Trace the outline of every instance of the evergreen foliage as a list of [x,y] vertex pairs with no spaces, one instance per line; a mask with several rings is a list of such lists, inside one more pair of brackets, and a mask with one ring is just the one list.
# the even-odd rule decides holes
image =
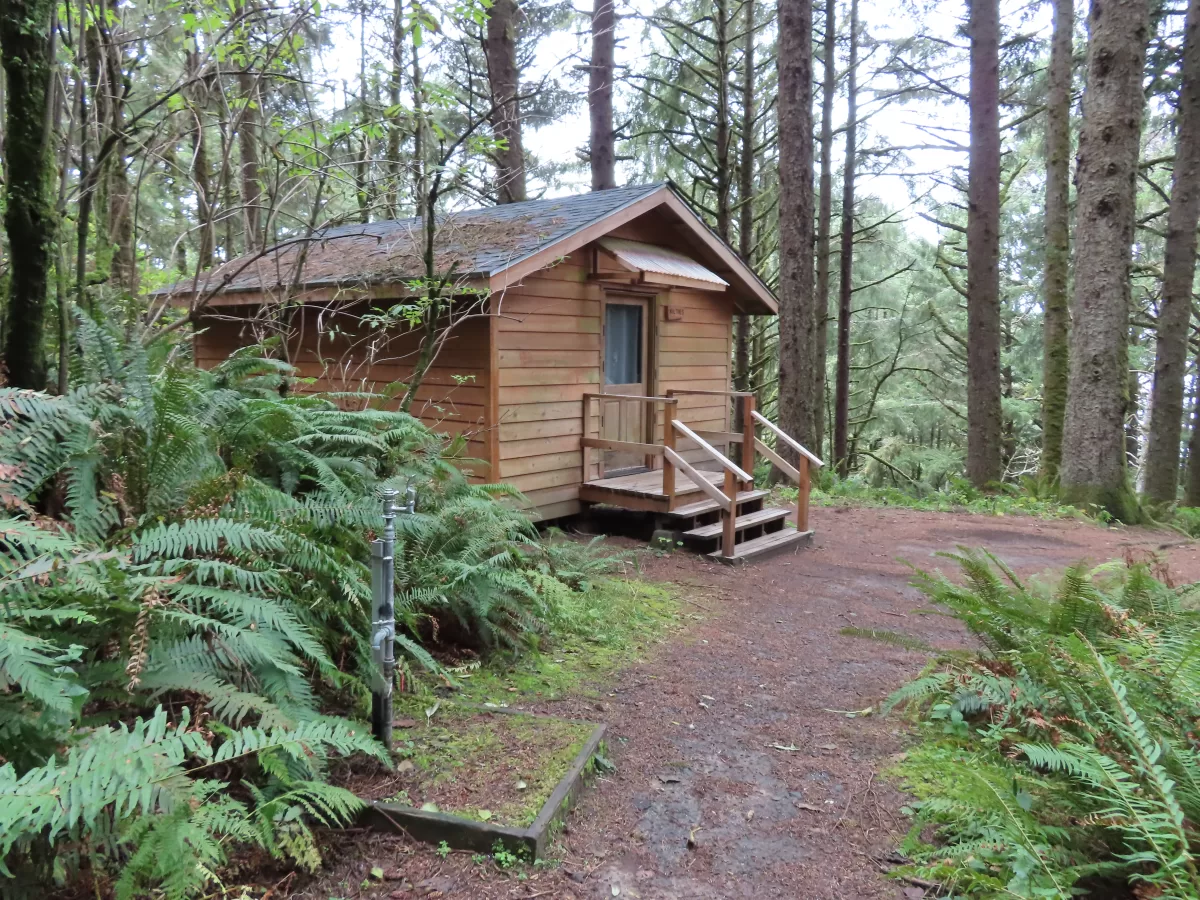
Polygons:
[[384,410],[379,396],[298,394],[293,370],[262,347],[246,349],[210,371],[152,353],[85,317],[79,323],[78,387],[62,397],[0,387],[0,800],[0,874],[33,887],[88,871],[118,897],[199,895],[223,863],[230,844],[250,843],[306,869],[321,862],[310,826],[347,824],[360,806],[352,795],[322,782],[325,758],[363,753],[389,760],[363,725],[323,714],[330,709],[362,713],[369,695],[369,542],[380,522],[377,488],[419,484],[419,513],[398,519],[397,606],[400,671],[443,672],[428,648],[451,640],[483,649],[523,646],[553,612],[545,595],[577,588],[557,579],[529,518],[496,500],[512,491],[471,485],[453,464],[465,443],[439,438],[407,414]]
[[964,623],[985,648],[978,653],[948,656],[890,698],[888,705],[914,709],[923,723],[923,740],[896,769],[913,796],[914,822],[903,849],[911,860],[903,872],[937,882],[953,896],[1068,897],[1127,884],[1141,896],[1197,898],[1200,891],[1192,841],[1200,812],[1200,768],[1194,724],[1200,712],[1200,619],[1190,589],[1175,589],[1154,577],[1146,563],[1069,568],[1056,586],[1026,584],[992,555],[975,551],[950,556],[961,568],[962,582],[918,571],[916,585],[936,604]]

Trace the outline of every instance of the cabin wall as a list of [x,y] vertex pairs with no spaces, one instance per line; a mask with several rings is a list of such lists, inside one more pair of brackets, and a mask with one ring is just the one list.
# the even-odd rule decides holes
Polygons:
[[[582,394],[601,392],[602,302],[607,288],[587,278],[593,264],[592,248],[585,248],[492,298],[500,313],[496,325],[498,369],[498,449],[500,480],[521,490],[547,520],[579,512],[578,491],[582,478]],[[726,293],[663,287],[652,297],[648,391],[661,396],[669,389],[729,390],[733,307]],[[729,430],[728,397],[684,396],[679,401],[680,416],[691,428]],[[621,270],[601,252],[596,258],[601,272]],[[663,417],[659,406],[652,440],[662,442]],[[598,435],[597,404],[593,404],[587,433]],[[667,321],[666,307],[682,308],[682,320]],[[705,458],[701,450],[684,451],[684,457],[699,462]],[[651,235],[632,230],[628,236],[649,239]],[[599,475],[594,461],[589,479]]]
[[[288,346],[289,358],[303,380],[294,387],[298,392],[361,391],[382,392],[390,383],[410,377],[420,336],[413,331],[382,336],[362,325],[360,317],[367,309],[362,305],[334,310],[306,306],[294,314]],[[481,317],[457,325],[418,390],[410,411],[434,431],[452,434],[467,433],[466,455],[477,461],[462,466],[477,481],[493,480],[489,469],[491,458],[489,401],[491,384],[488,319]],[[223,308],[221,317],[204,318],[193,340],[196,365],[207,369],[227,358],[234,350],[256,342],[252,308]],[[398,407],[398,396],[391,407]]]
[[[570,255],[559,264],[524,279],[521,284],[493,296],[493,309],[500,311],[496,323],[498,379],[498,449],[500,480],[521,490],[547,519],[579,512],[578,488],[582,480],[582,396],[600,391],[601,286],[587,280],[591,255],[586,249]],[[589,424],[589,432],[595,434],[597,418],[594,414]]]

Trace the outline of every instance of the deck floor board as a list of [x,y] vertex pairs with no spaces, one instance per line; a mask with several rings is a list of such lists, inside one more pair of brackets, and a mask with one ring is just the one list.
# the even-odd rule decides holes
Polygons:
[[[585,486],[618,493],[649,497],[665,497],[662,480],[662,469],[655,469],[642,472],[588,481]],[[687,474],[677,470],[675,474],[675,495],[682,495],[696,492],[700,489]],[[700,472],[712,485],[722,486],[724,478],[724,472]]]

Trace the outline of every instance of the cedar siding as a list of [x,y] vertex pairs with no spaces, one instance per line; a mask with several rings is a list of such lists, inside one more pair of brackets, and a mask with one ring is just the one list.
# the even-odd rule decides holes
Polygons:
[[[773,314],[777,306],[768,288],[694,214],[669,186],[650,186],[466,212],[447,231],[460,245],[462,287],[489,295],[487,312],[456,324],[418,391],[412,412],[435,431],[468,435],[471,477],[510,484],[547,520],[580,512],[580,485],[600,476],[602,451],[588,453],[590,472],[583,472],[582,436],[600,437],[600,403],[593,403],[586,424],[583,420],[583,395],[602,393],[604,303],[633,297],[646,301],[643,378],[647,395],[662,396],[673,390],[728,391],[730,387],[732,323],[735,313]],[[205,276],[216,287],[206,314],[198,317],[193,347],[197,364],[208,368],[256,340],[254,321],[269,318],[285,297],[290,303],[287,356],[300,374],[293,389],[305,392],[381,391],[410,377],[420,335],[409,330],[381,336],[362,320],[373,307],[387,306],[405,297],[406,242],[419,223],[408,221],[339,227],[323,234],[308,247],[314,278],[289,285],[272,273],[282,265],[275,259],[240,267],[236,260]],[[732,428],[727,396],[682,395],[678,401],[679,419],[696,431],[722,433]],[[661,444],[664,438],[663,406],[655,403],[652,434],[620,440]],[[185,299],[200,295],[193,281],[165,291]],[[702,463],[703,452],[685,442],[676,446],[685,459]],[[464,243],[466,234],[475,234],[477,246]],[[621,413],[620,428],[635,420]]]
[[[493,310],[497,310],[499,461],[500,480],[519,489],[547,520],[579,512],[579,487],[584,480],[580,439],[583,430],[582,395],[601,392],[602,304],[605,295],[634,294],[634,289],[604,285],[588,278],[593,260],[600,273],[619,270],[590,246],[493,297]],[[635,295],[650,298],[649,393],[661,396],[669,389],[729,390],[733,304],[725,293],[676,288],[649,291],[639,287]],[[679,401],[680,417],[693,428],[717,431],[729,430],[728,403],[724,397],[684,396]],[[593,404],[588,426],[590,436],[598,435],[598,404]],[[661,442],[663,431],[662,407],[658,405],[653,442]],[[683,320],[666,321],[666,306],[683,307]],[[595,460],[587,477],[599,475]]]
[[[336,308],[304,307],[293,313],[287,357],[299,374],[293,389],[302,393],[360,391],[383,392],[389,384],[409,378],[419,338],[415,332],[393,333],[384,340],[361,324],[361,317],[369,309],[365,303]],[[488,320],[484,316],[459,323],[420,386],[410,411],[433,430],[454,435],[466,432],[469,442],[465,452],[472,461],[463,467],[477,480],[491,480],[488,437],[490,381]],[[196,365],[207,368],[228,357],[234,350],[254,343],[253,308],[242,310],[223,306],[220,317],[209,317],[201,321],[193,340]]]

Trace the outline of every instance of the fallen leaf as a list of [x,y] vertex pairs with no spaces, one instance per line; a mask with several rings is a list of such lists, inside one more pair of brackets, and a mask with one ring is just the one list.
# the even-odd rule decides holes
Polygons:
[[441,701],[439,700],[434,703],[432,707],[425,709],[425,713],[427,720],[432,718],[438,711],[440,709]]
[[828,750],[830,751],[838,749],[838,745],[831,743],[827,744],[820,745],[820,749]]
[[515,786],[517,790],[526,790],[528,786],[524,780],[518,780]]
[[412,728],[417,726],[417,721],[410,718],[403,718],[394,721],[393,725],[397,728]]
[[421,811],[432,812],[438,812],[440,811],[436,803],[430,802],[425,802],[421,807]]
[[614,883],[611,887],[611,895],[615,897],[620,895],[621,891],[620,887]]
[[798,803],[794,803],[797,809],[805,810],[815,812],[823,812],[820,808],[807,803]]
[[383,867],[372,867],[370,871],[370,876],[374,879],[378,881],[384,880],[384,872]]
[[754,816],[754,810],[748,810],[745,815],[746,821],[751,821]]
[[489,821],[492,817],[492,811],[485,809],[479,809],[478,814],[480,820],[485,821]]
[[768,746],[781,751],[792,752],[796,752],[801,749],[797,746],[793,745],[785,745],[777,743]]
[[414,763],[410,760],[404,760],[397,765],[397,772],[402,774],[410,772],[415,769]]

